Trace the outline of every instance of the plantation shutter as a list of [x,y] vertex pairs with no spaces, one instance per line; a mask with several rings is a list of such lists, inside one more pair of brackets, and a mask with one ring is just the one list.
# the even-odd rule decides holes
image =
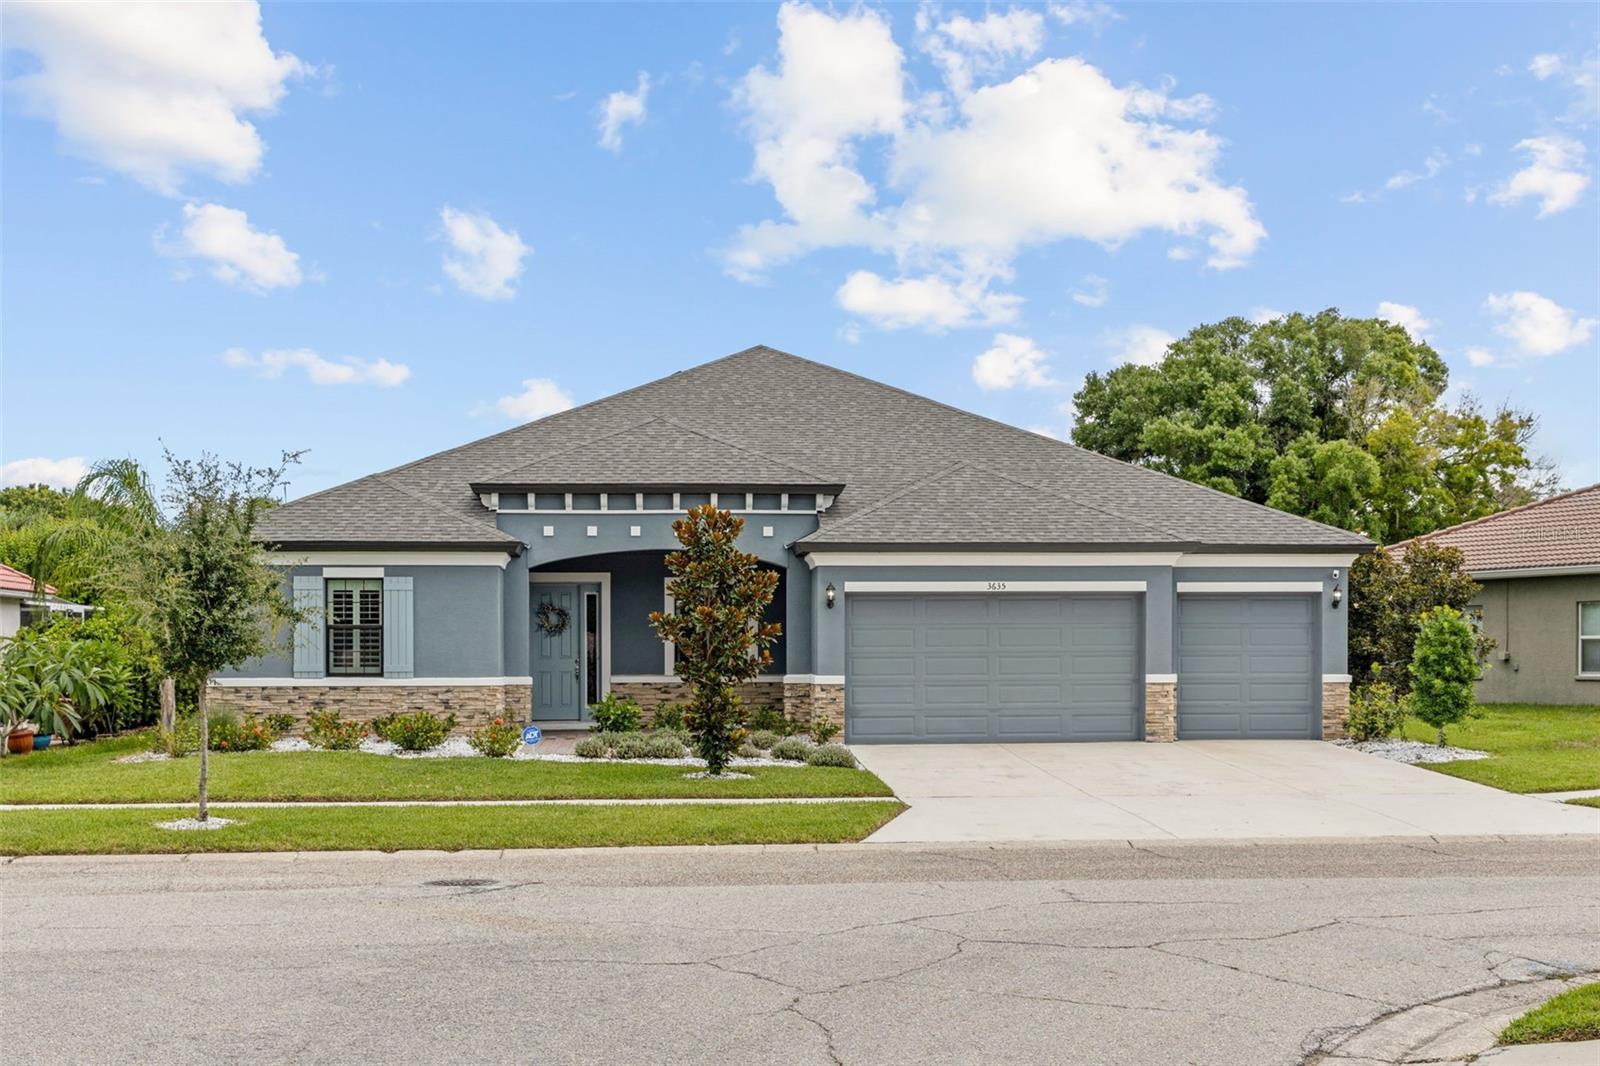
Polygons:
[[323,630],[323,578],[318,575],[298,575],[293,577],[293,607],[304,614],[304,620],[295,624],[293,638],[293,675],[297,678],[319,678],[325,675],[325,652]]
[[387,576],[383,579],[384,595],[384,676],[392,678],[410,678],[414,676],[413,619],[413,578],[409,576]]

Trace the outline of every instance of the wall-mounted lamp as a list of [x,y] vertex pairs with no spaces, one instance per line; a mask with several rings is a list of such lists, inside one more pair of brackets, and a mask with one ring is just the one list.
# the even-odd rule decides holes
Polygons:
[[836,598],[836,590],[834,585],[830,582],[825,589],[825,595],[826,605],[828,609],[834,609]]
[[1343,592],[1341,587],[1336,584],[1332,590],[1331,595],[1331,605],[1333,609],[1337,609],[1342,601],[1343,597]]

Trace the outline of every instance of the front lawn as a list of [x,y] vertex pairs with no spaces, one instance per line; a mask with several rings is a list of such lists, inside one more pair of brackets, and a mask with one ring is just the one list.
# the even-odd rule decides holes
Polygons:
[[[1569,705],[1487,704],[1480,708],[1484,716],[1445,728],[1450,745],[1491,752],[1491,758],[1426,765],[1427,769],[1517,793],[1563,791],[1600,788],[1600,707]],[[1408,739],[1433,742],[1436,738],[1434,729],[1413,718],[1407,720],[1402,733]]]
[[[290,801],[482,799],[765,798],[891,796],[888,786],[866,770],[826,767],[754,767],[743,770],[750,779],[725,781],[687,779],[684,766],[616,762],[572,763],[479,758],[403,759],[352,752],[213,753],[210,759],[211,799]],[[128,736],[0,759],[0,804],[148,802],[186,802],[196,796],[197,758],[120,765],[112,760],[145,749],[146,737]]]
[[1600,983],[1592,983],[1568,990],[1516,1019],[1501,1032],[1500,1041],[1504,1044],[1523,1044],[1600,1039]]
[[235,819],[238,824],[204,832],[156,829],[154,823],[193,815],[192,809],[0,811],[0,854],[10,855],[371,850],[381,851],[591,847],[637,845],[692,845],[849,842],[864,838],[904,809],[898,801],[869,802],[518,807],[380,807],[262,808],[213,810],[213,817]]
[[1567,800],[1567,804],[1600,808],[1600,797],[1586,797]]

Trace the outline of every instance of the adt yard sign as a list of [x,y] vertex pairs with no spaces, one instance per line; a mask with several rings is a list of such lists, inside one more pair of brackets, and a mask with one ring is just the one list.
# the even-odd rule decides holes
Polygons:
[[521,736],[522,743],[528,745],[536,745],[542,740],[542,731],[536,726],[529,725],[523,729]]

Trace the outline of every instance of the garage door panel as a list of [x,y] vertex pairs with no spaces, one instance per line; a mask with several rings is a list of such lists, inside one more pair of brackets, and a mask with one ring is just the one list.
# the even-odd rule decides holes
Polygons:
[[[995,740],[1134,739],[1138,736],[1142,688],[1137,600],[1132,596],[930,595],[897,598],[892,610],[881,610],[877,596],[852,595],[847,599],[846,736],[852,740]],[[866,635],[880,628],[895,631],[888,641]]]
[[1179,596],[1178,627],[1178,725],[1180,738],[1217,739],[1246,737],[1301,738],[1319,736],[1320,690],[1316,683],[1316,600],[1307,596],[1217,596]]

